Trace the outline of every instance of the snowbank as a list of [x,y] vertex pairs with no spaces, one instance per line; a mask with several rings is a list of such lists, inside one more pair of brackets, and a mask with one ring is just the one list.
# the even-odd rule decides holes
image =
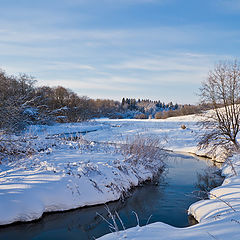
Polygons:
[[201,200],[191,205],[189,209],[189,214],[192,214],[200,223],[191,227],[183,228],[178,228],[170,226],[160,222],[141,227],[138,226],[121,232],[109,234],[98,239],[104,240],[117,239],[148,239],[155,240],[153,239],[170,240],[188,240],[192,239],[203,240],[209,239],[228,240],[228,239],[235,240],[239,240],[240,238],[240,179],[239,175],[240,171],[240,155],[236,155],[231,158],[238,176],[233,175],[231,167],[225,164],[222,171],[226,178],[222,185],[212,190],[209,195],[210,199],[208,200]]
[[[56,146],[50,148],[36,156],[13,163],[3,163],[0,167],[0,225],[21,221],[28,221],[39,218],[45,212],[71,209],[84,206],[97,204],[119,199],[123,193],[140,182],[152,177],[154,173],[143,165],[133,166],[124,161],[123,156],[107,143],[120,144],[136,135],[153,136],[158,137],[166,149],[183,152],[189,152],[204,156],[205,152],[199,152],[196,147],[198,134],[201,132],[196,124],[197,118],[193,115],[189,116],[171,118],[163,120],[109,120],[105,119],[84,123],[55,125],[51,127],[41,126],[34,127],[29,131],[41,139],[45,136],[49,137],[42,145],[47,144],[51,140],[51,136],[60,136],[65,133],[72,134],[89,131],[83,138],[91,144],[86,147],[80,143],[69,142],[62,144],[54,142]],[[161,223],[156,223],[145,226],[132,228],[123,232],[107,235],[100,239],[185,239],[235,239],[240,240],[240,179],[239,175],[240,169],[240,157],[236,155],[231,158],[238,176],[233,176],[231,166],[225,165],[222,172],[226,177],[223,185],[212,190],[209,200],[200,201],[190,206],[189,211],[200,223],[194,226],[180,229]],[[181,128],[182,124],[186,125],[186,129]],[[37,145],[39,140],[34,140]]]
[[[213,239],[224,240],[229,239],[236,240],[240,240],[240,179],[240,155],[236,154],[228,160],[233,164],[225,163],[222,168],[222,174],[226,177],[222,185],[212,190],[209,195],[210,199],[198,201],[189,207],[188,213],[194,216],[199,222],[199,224],[185,228],[178,228],[170,226],[160,222],[141,227],[139,226],[116,233],[108,234],[98,239],[104,240],[117,239],[149,239],[174,240],[176,239],[181,240],[195,239],[200,240]],[[192,124],[196,121],[191,117],[185,117],[180,119],[178,118],[165,120],[173,131],[174,127],[173,123],[174,121],[179,128],[179,123],[183,121],[189,127],[187,131],[183,131],[180,136],[180,129],[175,129],[175,133],[169,132],[168,137],[174,141],[167,142],[168,149],[190,152],[200,155],[205,155],[206,153],[198,151],[196,147],[196,140],[192,136],[198,132],[196,125]],[[182,144],[178,144],[178,137],[182,139]],[[221,151],[218,156],[221,160]],[[176,139],[174,136],[176,133]],[[234,174],[235,171],[237,175]]]
[[[99,144],[91,142],[87,142],[80,139],[80,142],[68,141],[64,142],[58,141],[59,145],[49,151],[45,151],[36,156],[29,158],[24,158],[14,163],[4,164],[0,165],[0,225],[8,224],[19,221],[30,221],[40,218],[44,212],[60,211],[72,209],[85,206],[100,204],[119,199],[133,187],[138,185],[142,182],[152,179],[159,169],[163,167],[162,159],[156,159],[151,163],[157,168],[151,168],[144,162],[136,162],[133,164],[130,159],[124,158],[121,152],[113,146]],[[48,140],[44,143],[47,147]]]

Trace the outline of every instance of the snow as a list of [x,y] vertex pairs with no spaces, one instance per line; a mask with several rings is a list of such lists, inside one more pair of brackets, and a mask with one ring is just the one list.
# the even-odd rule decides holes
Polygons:
[[[80,137],[77,141],[54,140],[56,146],[31,157],[20,159],[19,161],[7,163],[3,162],[0,173],[0,225],[8,224],[19,221],[29,221],[40,218],[44,212],[59,211],[99,204],[119,199],[124,194],[131,188],[146,180],[151,179],[157,170],[152,170],[143,164],[133,164],[129,161],[124,160],[123,156],[117,147],[86,141]],[[56,125],[50,132],[56,134],[65,133],[76,128],[76,126],[68,126],[64,128],[60,124],[58,129]],[[47,132],[45,142],[41,136],[41,145],[45,145],[45,150],[48,145],[52,146],[52,140]],[[84,131],[94,128],[87,122]],[[159,168],[164,165],[156,159],[154,164],[158,164]],[[32,141],[36,143],[39,139],[34,138]],[[82,130],[82,123],[78,129]]]
[[202,223],[191,227],[183,228],[176,228],[166,224],[159,222],[147,225],[143,227],[138,226],[127,230],[123,232],[114,233],[106,235],[98,239],[104,240],[121,239],[130,239],[147,240],[145,239],[153,240],[157,240],[161,239],[162,240],[191,240],[195,239],[200,240],[209,240],[213,239],[224,240],[232,239],[239,240],[240,232],[239,227],[239,223],[231,220],[233,219],[239,222],[240,216],[236,215],[229,214],[228,218],[221,219],[219,220]]
[[[240,216],[239,212],[240,208],[240,154],[236,154],[229,159],[230,160],[237,174],[235,176],[232,166],[226,162],[222,166],[222,174],[226,177],[222,185],[212,190],[209,194],[210,199],[198,201],[189,207],[188,213],[194,216],[195,219],[199,221],[197,225],[185,228],[178,228],[170,226],[160,222],[141,227],[137,226],[133,228],[123,231],[106,235],[100,238],[101,240],[120,239],[173,239],[183,240],[192,239],[200,240],[201,239],[225,239],[240,240]],[[164,130],[169,133],[168,134],[169,141],[166,141],[166,148],[178,151],[193,153],[200,155],[209,155],[205,152],[196,149],[197,140],[195,137],[199,132],[193,116],[185,116],[187,117],[166,119],[161,121],[163,126],[166,125],[170,127]],[[183,123],[188,127],[187,131],[178,129],[181,122]],[[157,130],[160,134],[164,132],[162,127],[160,131],[156,129],[150,132],[155,134]],[[222,161],[220,149],[217,159]],[[158,122],[160,126],[162,124]]]
[[[137,185],[142,181],[152,178],[154,172],[143,164],[133,165],[124,160],[124,156],[118,151],[118,145],[129,139],[131,140],[136,136],[153,136],[159,138],[165,149],[186,153],[191,153],[201,155],[208,155],[207,152],[197,150],[197,136],[202,132],[196,124],[199,117],[194,115],[157,120],[153,119],[149,120],[123,119],[118,120],[102,119],[81,123],[67,124],[58,124],[51,126],[33,126],[26,131],[26,135],[36,136],[31,141],[31,145],[37,146],[46,150],[15,162],[3,162],[0,166],[0,226],[18,221],[29,221],[40,218],[44,212],[65,210],[98,204],[118,199],[132,187]],[[240,179],[239,175],[240,169],[240,155],[233,155],[231,160],[238,175],[234,176],[232,168],[229,164],[224,164],[222,172],[226,177],[222,185],[212,190],[209,195],[210,199],[197,202],[189,207],[189,211],[200,223],[194,226],[186,228],[177,228],[161,223],[156,223],[141,227],[137,227],[104,236],[100,239],[204,239],[240,239]],[[77,141],[58,139],[67,136],[85,134],[89,132]],[[218,155],[213,157],[221,160],[221,149]],[[182,124],[186,125],[186,129],[181,128]]]
[[[20,167],[1,172],[0,179],[0,192],[1,196],[0,209],[1,216],[0,225],[7,224],[17,221],[30,221],[41,217],[44,212],[64,210],[85,206],[93,205],[119,199],[124,191],[139,184],[140,178],[145,179],[152,177],[150,171],[146,172],[144,166],[137,166],[138,172],[138,176],[134,172],[134,168],[123,162],[114,162],[110,161],[112,156],[109,157],[109,153],[94,153],[94,160],[88,163],[82,159],[89,159],[88,152],[81,153],[75,150],[68,150],[66,155],[66,150],[47,156],[49,160],[45,161],[46,156],[41,156],[37,159],[32,160],[32,171],[27,162],[22,163]],[[126,169],[126,175],[119,167]],[[99,162],[102,158],[105,162]],[[108,159],[109,163],[105,160]]]

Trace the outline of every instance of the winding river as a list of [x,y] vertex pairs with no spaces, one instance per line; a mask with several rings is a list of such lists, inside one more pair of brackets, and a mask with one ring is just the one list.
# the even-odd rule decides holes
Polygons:
[[[136,226],[138,217],[140,225],[144,225],[148,222],[151,223],[159,221],[178,227],[185,227],[193,223],[188,219],[187,210],[191,203],[196,202],[198,199],[193,192],[199,190],[197,186],[199,182],[199,173],[203,174],[210,168],[213,175],[216,170],[210,160],[196,158],[192,156],[176,154],[170,154],[166,161],[167,168],[164,174],[154,182],[143,185],[133,190],[131,196],[123,202],[118,201],[107,204],[111,212],[118,212],[125,228]],[[61,240],[65,239],[72,240],[81,240],[94,239],[110,232],[108,223],[103,218],[111,221],[104,205],[90,207],[64,212],[45,214],[40,220],[28,223],[22,223],[14,224],[0,228],[0,240],[13,240],[17,239],[32,240]],[[119,228],[122,229],[120,223],[118,222]]]

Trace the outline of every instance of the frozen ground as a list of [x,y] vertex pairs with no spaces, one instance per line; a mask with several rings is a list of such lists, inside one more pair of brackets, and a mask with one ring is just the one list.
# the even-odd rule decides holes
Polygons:
[[[136,186],[139,182],[151,178],[155,172],[142,164],[135,166],[124,160],[124,156],[117,150],[118,144],[123,143],[127,138],[129,142],[136,136],[154,136],[159,139],[166,149],[183,152],[195,153],[201,155],[206,154],[197,150],[197,137],[200,131],[196,123],[197,118],[193,115],[162,120],[112,120],[102,119],[85,123],[71,124],[61,124],[49,127],[43,126],[34,126],[28,131],[33,137],[30,145],[40,149],[38,154],[23,159],[16,163],[3,162],[0,166],[0,225],[21,221],[29,221],[41,217],[43,212],[62,210],[101,203],[117,199],[132,186]],[[226,178],[222,186],[212,190],[210,196],[210,200],[199,201],[190,207],[189,212],[201,223],[192,227],[181,229],[175,228],[162,223],[156,223],[141,227],[133,228],[122,232],[104,236],[102,239],[206,239],[240,239],[240,217],[239,213],[240,203],[240,177],[233,175],[230,167],[226,165],[223,169]],[[61,137],[74,136],[87,132],[82,141],[57,140]],[[240,158],[236,155],[232,159],[238,174],[239,172]],[[181,128],[182,124],[186,125],[186,129]],[[117,145],[110,145],[105,143],[113,143]]]
[[[30,134],[26,133],[24,138],[18,136],[12,137],[13,146],[6,145],[7,148],[15,148],[15,144],[19,138],[21,142],[20,146],[23,150],[25,145],[31,150],[32,156],[20,158],[18,161],[7,161],[3,159],[0,168],[0,225],[8,224],[19,221],[29,221],[40,218],[44,212],[67,210],[80,207],[100,204],[119,199],[131,188],[138,185],[142,182],[151,179],[163,167],[163,163],[160,157],[150,162],[144,161],[133,162],[135,156],[123,154],[121,150],[118,146],[94,141],[89,141],[82,138],[78,132],[96,131],[97,129],[103,133],[112,127],[101,123],[89,122],[90,123],[72,124],[64,124],[51,127],[35,126],[29,130]],[[160,154],[162,150],[157,150]]]
[[[157,239],[166,240],[173,239],[184,240],[193,239],[202,240],[211,239],[224,240],[229,239],[236,240],[240,240],[240,184],[240,156],[236,154],[231,159],[237,175],[234,174],[232,168],[229,164],[223,164],[222,173],[225,177],[223,185],[212,190],[209,195],[210,200],[202,200],[190,206],[188,212],[194,216],[200,223],[194,226],[183,228],[176,228],[160,222],[141,227],[137,226],[133,228],[117,233],[109,234],[100,238],[101,240],[120,239]],[[133,132],[143,134],[153,134],[160,135],[165,143],[165,148],[177,151],[193,153],[200,155],[209,155],[202,151],[198,151],[196,146],[197,142],[196,136],[201,132],[195,123],[197,119],[193,116],[185,116],[187,117],[176,118],[172,118],[164,120],[147,120],[139,122],[137,121],[131,121],[129,125],[125,120],[115,122],[118,126],[120,128],[124,126],[123,136],[128,136]],[[222,160],[221,151],[219,151],[217,156],[209,156],[214,157],[218,160]],[[184,130],[179,127],[184,123],[188,128]],[[145,126],[141,129],[140,125]],[[109,122],[113,123],[110,119]]]

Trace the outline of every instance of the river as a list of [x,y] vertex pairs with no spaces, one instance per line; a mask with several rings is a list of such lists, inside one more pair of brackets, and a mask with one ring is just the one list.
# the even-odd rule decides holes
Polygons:
[[[211,168],[212,172],[217,171],[210,160],[197,158],[192,156],[171,153],[166,160],[167,166],[166,170],[161,177],[153,182],[136,188],[132,191],[131,196],[124,201],[117,201],[107,204],[109,210],[113,213],[117,211],[123,223],[125,228],[136,226],[138,217],[140,225],[144,225],[148,222],[151,223],[159,221],[178,227],[186,227],[193,223],[188,219],[187,210],[190,204],[199,200],[192,192],[199,190],[197,185],[199,180],[198,174],[206,171]],[[32,240],[61,240],[65,239],[72,240],[81,240],[94,239],[110,232],[108,223],[103,218],[110,221],[105,205],[89,207],[70,211],[46,214],[39,220],[28,223],[20,223],[14,224],[0,228],[0,240],[13,240],[17,239]],[[118,221],[119,229],[122,229],[120,222]],[[220,179],[218,184],[222,184]]]

